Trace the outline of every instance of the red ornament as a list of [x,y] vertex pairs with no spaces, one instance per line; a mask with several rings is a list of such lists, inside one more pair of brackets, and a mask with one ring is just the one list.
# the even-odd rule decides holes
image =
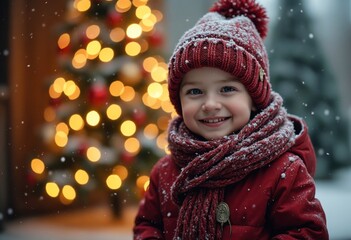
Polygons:
[[144,110],[139,109],[135,109],[133,112],[132,117],[133,120],[138,127],[139,127],[145,124],[147,117],[147,116]]
[[71,46],[69,45],[64,48],[61,48],[57,47],[58,51],[59,54],[62,55],[69,55],[71,52]]
[[108,90],[105,84],[96,84],[92,86],[89,91],[89,102],[94,106],[100,106],[106,103],[107,102],[108,94]]
[[116,27],[120,25],[121,25],[122,21],[123,21],[123,17],[122,14],[119,13],[115,11],[110,11],[107,15],[106,21],[107,23],[110,27]]
[[81,156],[85,156],[88,148],[88,145],[86,143],[82,143],[78,146],[77,151],[77,153]]
[[29,187],[30,188],[32,189],[33,187],[34,189],[37,183],[37,180],[35,175],[32,171],[28,171],[26,175],[26,183]]
[[163,44],[164,40],[164,39],[163,35],[159,32],[154,32],[153,34],[149,36],[148,41],[150,45],[154,47],[158,47]]
[[62,99],[60,98],[50,98],[49,101],[50,106],[54,107],[55,108],[59,107],[61,105],[62,101]]
[[125,151],[121,153],[120,158],[121,162],[127,166],[128,166],[132,165],[135,160],[135,156]]

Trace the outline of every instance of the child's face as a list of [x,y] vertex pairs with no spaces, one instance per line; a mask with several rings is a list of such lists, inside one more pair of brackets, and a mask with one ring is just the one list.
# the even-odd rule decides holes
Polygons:
[[185,76],[182,82],[180,90],[180,98],[184,122],[191,131],[203,137],[208,140],[222,137],[238,131],[246,125],[250,119],[251,111],[255,110],[251,98],[243,84],[238,81],[230,74],[217,68],[207,67],[190,70]]

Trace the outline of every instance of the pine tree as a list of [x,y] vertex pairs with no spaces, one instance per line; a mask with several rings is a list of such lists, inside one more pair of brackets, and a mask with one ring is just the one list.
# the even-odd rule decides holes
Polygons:
[[45,195],[59,199],[62,204],[70,204],[77,201],[84,201],[98,192],[117,197],[116,211],[119,215],[121,201],[125,200],[129,201],[138,200],[147,184],[149,171],[155,162],[166,150],[166,128],[173,109],[169,101],[166,82],[167,74],[167,65],[161,56],[162,28],[157,24],[162,18],[162,12],[151,8],[151,4],[161,3],[157,1],[149,2],[145,0],[69,0],[66,20],[58,29],[58,61],[61,68],[48,85],[50,99],[50,103],[44,113],[46,123],[43,129],[43,139],[47,147],[42,153],[35,156],[30,163],[35,181],[34,188],[40,195],[45,188]]
[[349,164],[348,141],[345,119],[340,111],[339,96],[336,87],[337,83],[326,64],[322,51],[319,46],[311,26],[311,20],[308,14],[304,9],[303,1],[285,0],[280,7],[280,16],[273,30],[269,47],[270,51],[271,79],[273,89],[281,94],[284,99],[284,104],[290,113],[295,114],[305,119],[308,125],[311,138],[315,148],[317,157],[317,173],[316,177],[323,178],[331,177],[332,171],[342,166]]

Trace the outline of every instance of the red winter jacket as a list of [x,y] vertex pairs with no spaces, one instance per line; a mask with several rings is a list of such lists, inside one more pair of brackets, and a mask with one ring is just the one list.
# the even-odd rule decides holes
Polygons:
[[[307,132],[307,128],[301,119],[290,117],[294,122],[296,130],[298,134],[295,145],[286,153],[269,165],[255,171],[242,180],[226,188],[224,201],[229,204],[232,237],[230,238],[230,229],[227,223],[223,228],[223,239],[246,239],[254,240],[261,239],[306,239],[321,240],[328,239],[325,215],[320,203],[315,197],[315,184],[312,177],[315,171],[316,160],[314,150]],[[180,172],[179,168],[175,165],[170,156],[166,156],[157,162],[151,172],[149,188],[140,204],[140,208],[135,220],[134,233],[134,239],[172,239],[178,218],[179,207],[172,202],[170,194],[172,185]]]

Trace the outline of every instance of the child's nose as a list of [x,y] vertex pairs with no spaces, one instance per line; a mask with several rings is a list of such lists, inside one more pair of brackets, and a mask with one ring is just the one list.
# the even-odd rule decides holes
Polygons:
[[202,110],[209,112],[207,111],[219,110],[222,106],[222,104],[215,98],[217,97],[212,96],[208,96],[202,106]]

